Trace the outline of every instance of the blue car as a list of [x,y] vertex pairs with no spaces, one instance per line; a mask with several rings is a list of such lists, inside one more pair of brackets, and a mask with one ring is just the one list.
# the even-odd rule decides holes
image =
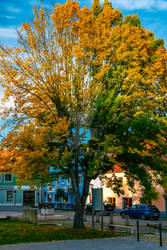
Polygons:
[[158,209],[154,206],[153,205],[137,204],[139,205],[134,205],[126,209],[123,209],[120,213],[120,214],[122,217],[123,218],[128,217],[135,218],[139,218],[144,220],[147,219],[154,219],[158,220],[160,217],[160,213]]

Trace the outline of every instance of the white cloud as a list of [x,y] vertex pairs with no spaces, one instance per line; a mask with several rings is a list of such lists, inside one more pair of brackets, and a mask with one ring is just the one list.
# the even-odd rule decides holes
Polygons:
[[14,16],[7,16],[6,14],[5,18],[10,19],[16,19],[16,17]]
[[140,9],[152,10],[153,9],[163,10],[167,10],[167,1],[165,0],[112,0],[112,4],[114,8],[121,8],[129,10]]
[[158,7],[159,10],[167,10],[167,1],[163,1],[159,0],[158,3],[159,6]]
[[8,6],[7,9],[8,11],[14,13],[18,13],[22,12],[22,9],[13,7],[14,6]]
[[15,29],[13,28],[1,28],[0,26],[0,37],[11,38],[17,38],[17,33]]
[[16,19],[16,16],[4,15],[1,14],[0,16],[1,18],[12,19]]

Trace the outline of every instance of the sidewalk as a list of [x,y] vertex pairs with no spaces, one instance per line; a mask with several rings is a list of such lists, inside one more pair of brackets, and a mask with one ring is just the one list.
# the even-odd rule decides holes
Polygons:
[[[41,220],[41,222],[50,221],[61,221],[72,220],[73,218],[72,216],[64,215],[60,213],[60,214],[49,215],[47,216],[38,214],[38,219],[39,223]],[[12,211],[1,211],[0,214],[0,220],[3,219],[10,217],[13,218],[22,218],[22,212]]]
[[120,238],[96,239],[94,240],[78,240],[60,241],[56,242],[34,243],[24,244],[6,245],[0,246],[0,250],[47,250],[54,250],[52,249],[59,250],[141,250],[150,250],[167,249],[167,245],[164,244],[161,248],[158,242],[150,242],[143,240],[141,242],[137,242],[135,238],[133,237],[122,237]]
[[4,219],[10,216],[11,217],[22,217],[22,212],[12,211],[0,211],[0,219]]

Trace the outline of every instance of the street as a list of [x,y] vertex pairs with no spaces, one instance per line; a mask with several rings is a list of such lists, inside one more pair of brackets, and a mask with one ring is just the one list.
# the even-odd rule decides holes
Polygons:
[[147,250],[151,249],[154,250],[163,249],[167,249],[167,245],[160,247],[158,242],[142,240],[138,243],[134,237],[119,237],[117,238],[100,239],[88,240],[76,240],[62,241],[52,242],[36,243],[20,244],[10,245],[6,245],[0,246],[0,250],[47,250],[54,250],[52,249],[61,250],[141,250]]

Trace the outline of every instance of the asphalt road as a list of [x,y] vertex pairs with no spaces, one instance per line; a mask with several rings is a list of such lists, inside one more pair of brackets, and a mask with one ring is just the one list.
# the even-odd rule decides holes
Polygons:
[[[51,215],[44,217],[46,216],[40,216],[39,214],[39,221],[53,221],[51,222],[58,221],[65,221],[63,222],[66,224],[72,225],[72,222],[74,217],[74,213],[73,211],[59,210],[55,210],[55,215]],[[11,216],[13,217],[17,216],[21,217],[22,216],[22,212],[12,211],[1,211],[0,214],[0,218],[6,218],[6,216]],[[113,216],[113,222],[114,224],[125,225],[125,219],[122,219],[118,214]],[[159,222],[162,222],[162,225],[166,225],[167,227],[167,220],[152,221],[148,220],[140,220],[140,224],[145,225],[148,223],[152,222],[155,224],[159,224]],[[90,215],[86,215],[86,223],[84,224],[91,224],[92,220],[92,216]],[[129,219],[128,221],[129,225],[137,226],[136,225],[136,219]],[[104,224],[109,224],[109,216],[103,216]],[[95,215],[94,221],[96,222],[96,217]],[[61,217],[63,218],[64,216],[64,219],[62,220]]]
[[167,245],[164,244],[164,246],[160,247],[158,242],[142,240],[143,241],[137,242],[134,237],[122,237],[120,238],[96,239],[94,240],[79,240],[61,241],[55,242],[35,243],[23,244],[0,246],[0,250],[55,250],[106,250],[150,250],[167,249]]

